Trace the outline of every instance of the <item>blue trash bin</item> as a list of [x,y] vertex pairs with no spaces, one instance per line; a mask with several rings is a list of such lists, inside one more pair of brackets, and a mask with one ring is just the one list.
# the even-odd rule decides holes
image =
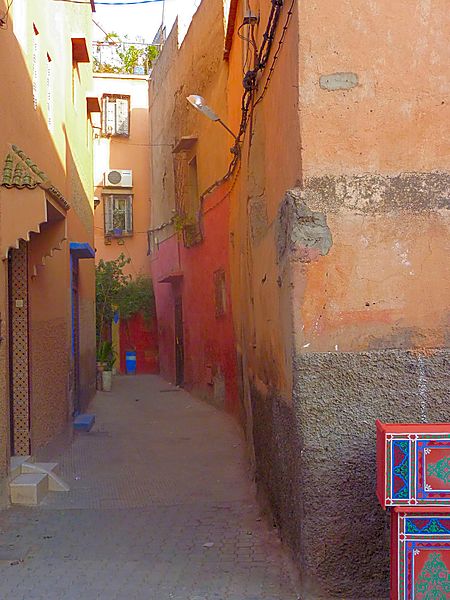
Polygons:
[[136,351],[127,351],[126,354],[126,373],[130,375],[135,375],[136,373]]

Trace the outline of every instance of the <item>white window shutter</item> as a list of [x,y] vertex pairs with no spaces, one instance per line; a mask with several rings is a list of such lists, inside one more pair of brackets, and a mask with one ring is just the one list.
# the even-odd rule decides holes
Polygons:
[[106,196],[104,204],[105,224],[105,233],[107,234],[113,231],[113,196]]
[[132,196],[128,196],[126,206],[125,221],[126,231],[130,233],[131,233],[133,229],[132,216]]
[[108,134],[113,135],[116,133],[116,129],[115,125],[116,121],[116,107],[115,102],[111,102],[108,97],[105,100],[106,108],[105,112],[107,117],[105,117],[106,121],[105,133]]
[[129,105],[127,99],[116,98],[116,133],[122,135],[129,135]]

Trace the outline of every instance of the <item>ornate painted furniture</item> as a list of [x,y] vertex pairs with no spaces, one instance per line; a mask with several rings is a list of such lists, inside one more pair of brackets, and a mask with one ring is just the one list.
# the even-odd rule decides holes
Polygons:
[[450,423],[428,424],[384,424],[377,420],[377,495],[383,509],[391,509],[391,600],[450,600]]

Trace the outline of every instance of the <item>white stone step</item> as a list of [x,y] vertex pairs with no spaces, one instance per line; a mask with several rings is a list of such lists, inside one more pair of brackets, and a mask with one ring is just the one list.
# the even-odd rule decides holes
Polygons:
[[18,476],[12,481],[10,483],[10,491],[11,503],[31,506],[38,505],[46,494],[48,490],[48,475],[41,473],[26,473]]
[[23,463],[28,462],[32,462],[31,456],[12,456],[10,459],[10,479],[13,479],[22,473],[21,468]]
[[57,471],[58,463],[38,463],[26,463],[22,464],[22,473],[42,473],[48,475],[48,490],[60,492],[61,491],[69,491],[69,486],[57,475]]
[[25,461],[22,465],[22,474],[29,473],[41,473],[56,472],[57,466],[58,468],[58,463],[48,463],[38,462],[27,464],[31,461]]

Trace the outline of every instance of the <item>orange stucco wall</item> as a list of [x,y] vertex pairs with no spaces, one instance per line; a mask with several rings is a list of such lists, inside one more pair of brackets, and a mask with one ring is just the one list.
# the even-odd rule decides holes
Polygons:
[[[301,162],[298,109],[296,94],[298,57],[295,31],[297,18],[294,14],[292,27],[288,34],[270,85],[270,91],[254,111],[252,122],[251,150],[249,150],[250,137],[247,133],[242,154],[242,165],[233,190],[231,225],[234,243],[232,255],[235,319],[241,351],[245,354],[251,377],[262,385],[273,385],[289,397],[292,382],[291,355],[292,322],[289,307],[290,287],[287,281],[280,289],[275,244],[277,214],[280,200],[288,188],[294,185],[301,175]],[[229,107],[229,120],[236,131],[241,120],[242,71],[247,54],[247,44],[234,35],[229,61],[228,101]],[[256,34],[261,35],[271,7],[263,2],[252,3],[252,10],[261,17]],[[247,3],[238,1],[236,27],[242,22]]]
[[[130,275],[149,274],[149,261],[147,255],[147,231],[149,227],[150,217],[149,147],[148,78],[143,76],[127,75],[94,74],[94,93],[100,98],[105,94],[120,94],[130,96],[130,137],[102,137],[97,128],[94,144],[94,194],[101,201],[95,211],[95,233],[96,259],[113,260],[122,253],[132,261],[125,269]],[[133,171],[133,235],[120,240],[112,239],[109,245],[105,244],[104,229],[104,203],[102,199],[104,173],[110,169],[124,169]],[[98,118],[95,124],[101,126]]]
[[[204,95],[209,106],[226,120],[227,112],[227,67],[223,60],[223,3],[219,0],[214,0],[202,4],[194,15],[189,30],[179,48],[178,43],[177,23],[166,41],[163,53],[154,66],[150,80],[150,128],[152,144],[152,229],[170,221],[174,215],[176,190],[174,174],[174,155],[171,151],[183,136],[196,138],[194,153],[197,157],[198,189],[200,194],[226,172],[230,156],[228,150],[232,143],[232,138],[221,126],[208,120],[188,104],[186,97],[192,94]],[[159,232],[157,239],[161,242],[173,233],[173,228],[167,227]]]
[[[238,370],[230,293],[229,248],[229,230],[230,198],[227,184],[218,184],[210,194],[201,201],[202,193],[226,173],[231,156],[232,136],[220,126],[199,113],[188,102],[186,97],[194,93],[203,96],[208,105],[228,124],[226,87],[229,66],[223,61],[224,7],[222,0],[211,0],[200,5],[180,46],[178,25],[173,29],[152,72],[150,82],[150,116],[152,188],[152,203],[151,268],[154,279],[158,324],[160,365],[162,375],[170,381],[183,381],[184,386],[198,396],[226,409],[238,418],[242,416],[238,395]],[[204,215],[201,222],[202,242],[192,245],[171,222],[172,218],[188,217],[196,221],[201,204]],[[175,329],[175,307],[181,305],[183,314],[182,321],[184,355],[182,370],[177,359],[177,340],[180,336]],[[187,165],[195,158],[197,168],[196,195],[192,194]],[[224,306],[218,309],[216,294],[224,294]],[[224,279],[222,291],[216,289],[218,275]],[[188,147],[180,148],[179,141],[189,139]],[[178,272],[178,278],[170,279],[171,272]]]
[[[61,222],[64,210],[47,210],[52,201],[39,187],[33,190],[0,188],[0,245],[2,253],[0,267],[0,309],[3,340],[0,344],[0,476],[6,472],[9,453],[9,423],[7,301],[7,251],[22,239],[28,240],[29,258],[29,299],[31,442],[32,450],[45,443],[66,424],[71,410],[70,400],[71,344],[70,266],[69,241],[93,243],[92,144],[92,131],[86,108],[86,95],[92,84],[90,63],[79,64],[73,74],[71,37],[85,37],[88,48],[90,44],[91,6],[59,5],[46,0],[38,3],[20,0],[10,8],[8,27],[2,31],[0,110],[2,126],[0,133],[0,158],[1,164],[14,143],[43,170],[69,203],[71,208]],[[86,403],[93,394],[95,382],[95,355],[93,262],[82,266],[81,283],[82,314],[80,328],[82,363],[82,400]],[[33,73],[33,45],[37,38],[36,77]],[[33,76],[35,85],[36,107],[33,102]],[[51,63],[51,76],[47,79],[47,67]],[[72,74],[76,78],[72,95]],[[2,10],[6,2],[0,2]]]
[[[249,347],[250,367],[265,384],[273,385],[289,394],[292,332],[296,347],[301,353],[388,347],[441,346],[444,342],[449,297],[441,285],[449,279],[443,261],[448,233],[446,217],[436,202],[430,204],[430,213],[423,215],[416,196],[407,186],[436,188],[436,194],[445,195],[445,188],[430,179],[419,178],[406,182],[401,191],[388,191],[389,186],[402,187],[402,179],[391,184],[388,179],[403,173],[443,172],[449,165],[445,145],[449,109],[445,97],[445,64],[449,61],[445,27],[442,23],[443,6],[420,3],[396,5],[393,14],[389,2],[374,2],[365,8],[349,0],[342,5],[321,2],[303,3],[295,11],[265,99],[255,108],[250,152],[243,151],[243,165],[234,190],[233,214],[235,251],[234,278],[237,327],[248,341],[256,340],[255,348]],[[293,285],[293,323],[285,315],[291,292],[278,284],[276,224],[280,202],[286,190],[298,185],[311,209],[325,212],[334,243],[328,255],[287,267],[287,286]],[[229,98],[229,121],[236,130],[240,119],[241,67],[246,51],[244,42],[235,37],[230,55]],[[320,87],[320,76],[346,71],[357,73],[359,83],[354,89],[331,91]],[[338,181],[332,193],[325,187],[318,189],[318,177],[360,177],[359,182]],[[260,15],[260,24],[266,23],[269,7],[257,4],[251,8]],[[382,178],[366,183],[366,175],[382,173]],[[406,67],[414,47],[414,68]],[[248,293],[252,299],[251,315],[245,299]],[[275,321],[285,325],[274,332],[271,325]],[[248,268],[241,269],[243,256],[247,256]],[[238,2],[238,19],[246,7]],[[249,237],[253,241],[251,250],[246,249]]]
[[[446,71],[450,54],[447,42],[450,24],[444,18],[446,2],[391,3],[381,1],[364,6],[349,0],[338,7],[331,3],[301,3],[299,14],[299,93],[304,188],[316,187],[305,199],[328,214],[328,223],[333,235],[333,247],[328,255],[296,275],[299,286],[296,315],[299,346],[309,343],[306,351],[392,347],[439,347],[444,344],[448,307],[449,273],[444,260],[448,237],[448,220],[439,197],[445,196],[445,183],[439,184],[439,174],[448,171],[447,139],[450,109],[446,96]],[[330,91],[319,86],[320,76],[336,72],[352,72],[358,76],[358,85],[352,89]],[[318,187],[319,177],[342,177],[331,192]],[[321,26],[327,34],[318,36],[314,32]],[[370,178],[372,173],[383,177]]]

